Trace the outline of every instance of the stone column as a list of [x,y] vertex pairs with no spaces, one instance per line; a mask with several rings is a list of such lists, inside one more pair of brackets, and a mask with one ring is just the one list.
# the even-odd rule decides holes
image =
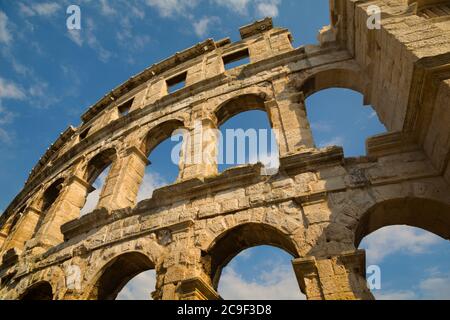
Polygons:
[[220,299],[220,297],[214,289],[211,278],[207,271],[208,265],[204,258],[200,249],[195,247],[194,222],[180,223],[180,224],[171,228],[170,235],[161,238],[158,243],[167,247],[168,252],[156,267],[157,278],[156,289],[152,295],[155,300],[205,300],[209,299],[214,300]]
[[126,150],[122,158],[118,158],[113,164],[104,185],[97,207],[98,209],[105,208],[109,211],[131,207],[135,207],[140,185],[142,183],[145,173],[146,166],[150,163],[144,153],[138,148],[134,146]]
[[64,241],[64,237],[60,229],[62,225],[68,222],[79,218],[81,209],[85,203],[87,195],[92,187],[87,182],[75,175],[74,174],[66,183],[55,202],[45,214],[44,218],[36,234],[35,239],[27,244],[27,247],[33,247],[37,246],[45,248],[56,245]]
[[296,92],[290,91],[285,80],[274,83],[274,90],[277,97],[273,100],[266,102],[266,110],[268,110],[270,119],[277,138],[281,157],[299,152],[305,149],[314,148],[314,143],[312,134],[307,116],[305,104],[305,98],[302,92]]
[[373,300],[374,298],[367,286],[365,274],[365,252],[362,250],[351,252],[347,252],[340,255],[326,259],[317,259],[312,257],[297,259],[293,261],[294,269],[301,289],[307,296],[308,300]]
[[23,212],[22,216],[18,222],[16,227],[5,240],[5,244],[3,248],[2,247],[2,252],[6,252],[10,249],[15,248],[19,250],[19,251],[23,251],[26,242],[32,238],[36,230],[39,221],[42,215],[42,211],[39,210],[32,206],[30,206]]
[[197,178],[202,179],[207,177],[216,175],[218,172],[217,162],[218,148],[218,142],[219,132],[216,125],[216,121],[210,118],[205,118],[202,120],[194,123],[194,126],[184,138],[182,150],[180,156],[180,173],[177,181],[184,181]]

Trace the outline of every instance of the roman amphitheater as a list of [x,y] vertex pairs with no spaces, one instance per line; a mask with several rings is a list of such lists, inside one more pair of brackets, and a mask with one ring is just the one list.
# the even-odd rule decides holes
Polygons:
[[[0,298],[5,299],[114,299],[127,282],[142,271],[156,270],[157,281],[151,297],[166,300],[220,299],[217,289],[222,270],[241,250],[260,245],[270,245],[283,249],[296,258],[292,262],[300,290],[310,299],[374,299],[365,280],[365,251],[356,249],[364,237],[385,226],[407,225],[421,228],[450,240],[450,1],[430,0],[330,0],[331,25],[320,30],[317,44],[293,48],[290,31],[274,26],[270,18],[240,28],[241,41],[206,40],[146,69],[110,92],[84,113],[79,128],[70,127],[51,145],[31,172],[25,185],[0,218]],[[267,111],[272,128],[276,129],[280,158],[280,171],[273,176],[261,175],[261,164],[238,166],[219,174],[216,163],[191,163],[185,160],[198,150],[196,143],[186,143],[179,166],[177,183],[156,190],[151,198],[137,203],[137,195],[151,151],[180,127],[194,135],[194,123],[200,121],[204,128],[216,128],[236,114],[249,110]],[[305,108],[305,99],[316,92],[333,87],[352,89],[364,95],[365,104],[372,105],[388,133],[367,138],[365,157],[346,158],[341,147],[315,148]],[[80,212],[96,178],[110,164],[110,171],[96,209],[83,217]],[[373,29],[367,27],[369,5],[381,7],[382,27]],[[250,64],[227,70],[225,64],[248,57]],[[200,143],[215,153],[217,141],[210,135]],[[184,80],[186,87],[171,93],[168,88]]]

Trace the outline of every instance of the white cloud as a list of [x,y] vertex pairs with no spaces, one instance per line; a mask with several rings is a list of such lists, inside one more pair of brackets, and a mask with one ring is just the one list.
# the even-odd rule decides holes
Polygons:
[[33,9],[28,5],[23,4],[25,3],[19,2],[19,12],[23,15],[28,16],[28,17],[36,15],[36,14]]
[[151,293],[155,290],[156,282],[156,274],[154,270],[150,270],[142,273],[137,276],[129,282],[127,284],[121,291],[118,295],[117,300],[151,300]]
[[311,128],[316,131],[321,132],[330,132],[334,129],[333,128],[332,124],[326,121],[319,121],[317,122],[312,122],[311,124]]
[[16,117],[16,114],[10,111],[2,105],[2,101],[0,98],[0,142],[3,144],[11,144],[13,140],[14,133],[2,127],[3,126],[12,123],[14,118]]
[[54,15],[57,11],[61,9],[61,5],[55,2],[46,2],[42,3],[38,3],[29,5],[21,3],[19,3],[19,9],[22,14],[29,17],[36,16],[40,16],[49,17]]
[[127,48],[129,53],[136,51],[142,50],[151,42],[152,38],[147,35],[137,35],[133,34],[132,18],[126,16],[121,19],[120,23],[121,27],[120,30],[116,32],[116,37],[120,46]]
[[319,147],[334,146],[342,146],[344,143],[345,139],[341,136],[337,136],[329,140],[320,142],[319,145]]
[[376,264],[382,262],[384,258],[397,253],[404,253],[414,255],[426,253],[429,248],[440,241],[439,237],[428,232],[415,228],[404,226],[390,226],[381,229],[365,238],[361,244],[361,247],[366,249],[367,258],[368,264]]
[[20,100],[25,98],[25,94],[24,92],[19,86],[14,83],[9,81],[2,78],[0,78],[0,99],[13,99]]
[[92,18],[86,18],[86,28],[79,30],[67,30],[67,34],[70,39],[79,46],[82,47],[85,43],[93,50],[97,53],[99,60],[106,63],[111,58],[113,54],[109,50],[105,49],[96,37],[95,32],[96,26]]
[[10,133],[6,130],[0,127],[0,142],[4,143],[5,144],[11,144],[12,140],[12,137]]
[[60,5],[58,3],[52,2],[46,2],[48,3],[34,4],[32,7],[37,14],[41,16],[51,16],[53,15],[60,9]]
[[268,17],[266,16],[273,17],[277,17],[279,13],[278,7],[282,1],[278,0],[268,0],[266,1],[259,1],[256,5],[256,7],[257,15],[261,17]]
[[249,281],[245,279],[231,267],[224,268],[219,285],[219,293],[224,299],[243,300],[305,300],[306,298],[301,292],[291,266],[282,265],[280,266],[274,266],[270,272],[263,272],[257,280]]
[[377,117],[377,113],[374,111],[372,111],[369,116],[369,119],[373,119],[373,118]]
[[217,17],[204,17],[199,20],[193,23],[195,33],[198,37],[202,38],[208,35],[210,26],[213,23],[217,23],[221,20]]
[[9,30],[7,25],[8,23],[8,18],[6,14],[2,11],[0,11],[0,43],[8,44],[11,42],[12,38],[12,36]]
[[43,81],[34,80],[34,83],[29,86],[28,92],[28,96],[33,99],[28,99],[29,103],[32,101],[34,107],[39,108],[46,108],[50,106],[54,105],[60,101],[60,96],[55,96],[50,94],[48,88],[49,86],[47,82]]
[[87,43],[89,47],[96,51],[99,57],[100,61],[105,62],[109,60],[112,55],[112,53],[104,48],[100,43],[94,33],[95,27],[94,21],[91,19],[86,19],[86,23],[87,27],[86,36]]
[[145,174],[143,181],[139,189],[137,200],[139,202],[143,200],[151,198],[154,190],[168,184],[168,182],[161,176],[157,173],[149,172]]
[[436,274],[422,281],[419,286],[421,293],[422,299],[431,300],[450,300],[450,274],[443,275],[441,274]]
[[140,19],[144,19],[145,17],[145,11],[143,10],[139,7],[135,5],[133,5],[129,7],[131,14],[135,17]]
[[254,7],[256,14],[259,18],[268,16],[273,17],[277,17],[279,13],[279,9],[278,8],[281,3],[281,0],[214,0],[212,1],[218,5],[223,6],[235,13],[242,15],[248,15],[249,9],[250,6]]
[[14,134],[13,132],[9,130],[4,128],[4,126],[13,122],[13,120],[16,116],[16,114],[8,110],[3,104],[3,99],[24,100],[26,97],[24,90],[16,84],[0,77],[0,140],[1,144],[11,144],[13,140]]
[[168,17],[172,16],[176,14],[182,15],[186,15],[187,12],[197,6],[200,0],[146,0],[145,3],[149,6],[154,8],[158,11],[160,15],[164,17]]
[[46,95],[46,92],[48,87],[48,83],[44,82],[39,82],[41,83],[36,83],[31,86],[30,85],[29,91],[28,89],[30,95],[34,97],[42,97]]
[[100,6],[102,15],[109,16],[115,15],[118,12],[109,4],[111,3],[107,0],[100,0]]
[[373,293],[376,299],[379,300],[412,300],[416,299],[416,295],[415,292],[408,290],[401,290],[399,291],[389,291],[385,292],[381,291],[374,291]]
[[251,1],[252,0],[214,0],[215,3],[221,6],[223,6],[236,13],[243,15],[247,15],[248,13],[248,6]]
[[9,111],[4,107],[1,104],[1,100],[0,102],[0,125],[3,125],[8,124],[12,122],[15,116],[15,114],[14,113]]
[[82,38],[81,31],[82,30],[78,30],[74,29],[72,30],[68,30],[68,37],[75,43],[80,47],[82,47],[84,42]]
[[450,274],[445,274],[438,272],[432,272],[411,289],[405,290],[399,290],[375,291],[373,292],[377,300],[446,300],[450,300]]

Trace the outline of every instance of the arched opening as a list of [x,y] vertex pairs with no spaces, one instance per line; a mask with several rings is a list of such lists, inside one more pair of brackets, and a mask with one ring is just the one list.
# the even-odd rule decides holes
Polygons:
[[[6,237],[12,233],[17,225],[19,221],[26,209],[26,206],[22,206],[16,213],[7,218],[3,225],[1,225],[0,230],[0,234],[5,236]],[[0,243],[0,250],[1,248],[2,247]]]
[[379,120],[377,114],[370,105],[363,106],[363,95],[356,91],[345,89],[339,89],[333,88],[321,91],[314,94],[307,98],[306,105],[308,117],[316,146],[320,148],[330,146],[343,146],[346,157],[351,157],[362,156],[366,154],[366,141],[369,137],[386,132],[386,129]]
[[156,274],[155,270],[149,270],[141,273],[136,276],[129,281],[118,294],[116,300],[152,300],[152,292],[156,286]]
[[48,187],[45,191],[43,195],[41,206],[41,211],[44,212],[48,211],[53,204],[54,204],[58,197],[62,189],[64,182],[64,178],[63,180],[62,178],[57,180]]
[[183,140],[181,134],[177,134],[177,130],[183,128],[183,123],[178,120],[172,120],[163,123],[152,129],[147,135],[141,148],[142,152],[146,155],[150,163],[146,168],[143,180],[139,188],[137,202],[150,198],[154,190],[169,184],[175,182],[179,174],[179,166],[181,146]]
[[369,286],[377,299],[399,299],[403,300],[430,299],[450,299],[450,242],[450,206],[434,200],[415,198],[405,198],[386,201],[374,206],[361,219],[355,232],[355,245],[366,250],[366,262],[368,269],[367,277]]
[[292,267],[292,255],[278,248],[270,246],[258,246],[243,251],[230,261],[223,269],[219,283],[218,292],[223,299],[230,300],[306,300],[306,296],[300,291],[299,286]]
[[[38,204],[40,211],[44,213],[48,212],[58,198],[62,189],[65,181],[62,177],[54,182],[44,191],[43,195]],[[34,236],[38,231],[43,223],[46,215],[42,214],[39,218],[34,229]]]
[[362,156],[366,154],[365,142],[369,137],[386,132],[386,121],[366,101],[370,99],[368,94],[369,79],[364,78],[364,73],[352,65],[342,68],[332,68],[319,71],[306,80],[299,89],[306,98],[305,104],[316,147],[336,146],[343,146],[346,157]]
[[20,300],[53,300],[53,291],[52,287],[49,282],[43,281],[34,285],[28,289],[26,291],[20,298]]
[[260,162],[264,165],[267,172],[273,174],[278,171],[279,163],[279,151],[274,132],[266,111],[264,99],[259,96],[250,94],[237,97],[220,106],[215,113],[217,118],[220,132],[218,159],[218,168],[220,173],[232,167]]
[[[90,293],[89,298],[91,300],[113,300],[117,298],[120,292],[122,298],[127,298],[125,292],[121,292],[130,280],[141,274],[154,268],[154,264],[148,257],[141,253],[135,252],[129,252],[121,255],[115,258],[105,266],[102,268],[101,273],[98,277]],[[149,281],[139,285],[147,288],[149,298],[154,289],[155,282]],[[138,280],[148,280],[148,278],[138,278]]]
[[108,149],[95,156],[88,162],[87,169],[85,175],[85,180],[90,186],[86,198],[85,203],[80,212],[81,216],[85,215],[95,210],[99,202],[102,190],[105,186],[107,178],[111,169],[113,163],[116,158],[116,151],[113,149]]
[[[298,299],[303,299],[291,265],[292,259],[298,257],[296,247],[289,237],[275,228],[266,224],[248,223],[229,230],[219,237],[211,246],[205,255],[205,259],[209,262],[211,279],[215,290],[219,289],[219,294],[225,294],[224,298],[237,299],[245,299],[272,298],[276,299],[280,289],[279,281],[289,285],[290,298],[294,297],[293,291],[298,293]],[[265,288],[266,292],[262,293],[252,292],[252,288]],[[284,298],[289,298],[285,294]]]
[[434,200],[419,198],[400,198],[389,200],[379,203],[366,212],[361,218],[355,232],[355,243],[357,247],[363,238],[373,232],[386,226],[401,225],[406,225],[426,230],[435,234],[445,239],[450,240],[450,205]]
[[[22,249],[25,243],[31,235],[31,232],[35,231],[30,225],[26,226],[30,229],[30,232],[25,234],[20,232],[20,224],[24,223],[22,219],[24,216],[26,209],[26,205],[23,205],[20,209],[7,220],[5,224],[0,230],[0,237],[2,234],[5,238],[5,242],[3,243],[0,242],[0,252],[6,252],[10,249],[16,247],[14,248]],[[21,233],[21,237],[18,239],[14,239],[17,232]]]

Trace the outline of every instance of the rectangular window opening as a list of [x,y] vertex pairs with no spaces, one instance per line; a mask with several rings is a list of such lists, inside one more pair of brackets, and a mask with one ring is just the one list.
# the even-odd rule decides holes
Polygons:
[[88,135],[91,128],[90,127],[86,129],[79,135],[80,140],[84,140]]
[[170,79],[166,80],[168,91],[169,94],[177,91],[185,87],[186,85],[187,72],[184,72]]
[[119,106],[118,108],[119,114],[122,118],[123,117],[129,114],[130,111],[134,100],[134,98],[133,98]]
[[225,70],[229,70],[237,67],[245,65],[250,63],[250,57],[248,48],[243,50],[232,53],[223,57],[223,61],[225,69]]

